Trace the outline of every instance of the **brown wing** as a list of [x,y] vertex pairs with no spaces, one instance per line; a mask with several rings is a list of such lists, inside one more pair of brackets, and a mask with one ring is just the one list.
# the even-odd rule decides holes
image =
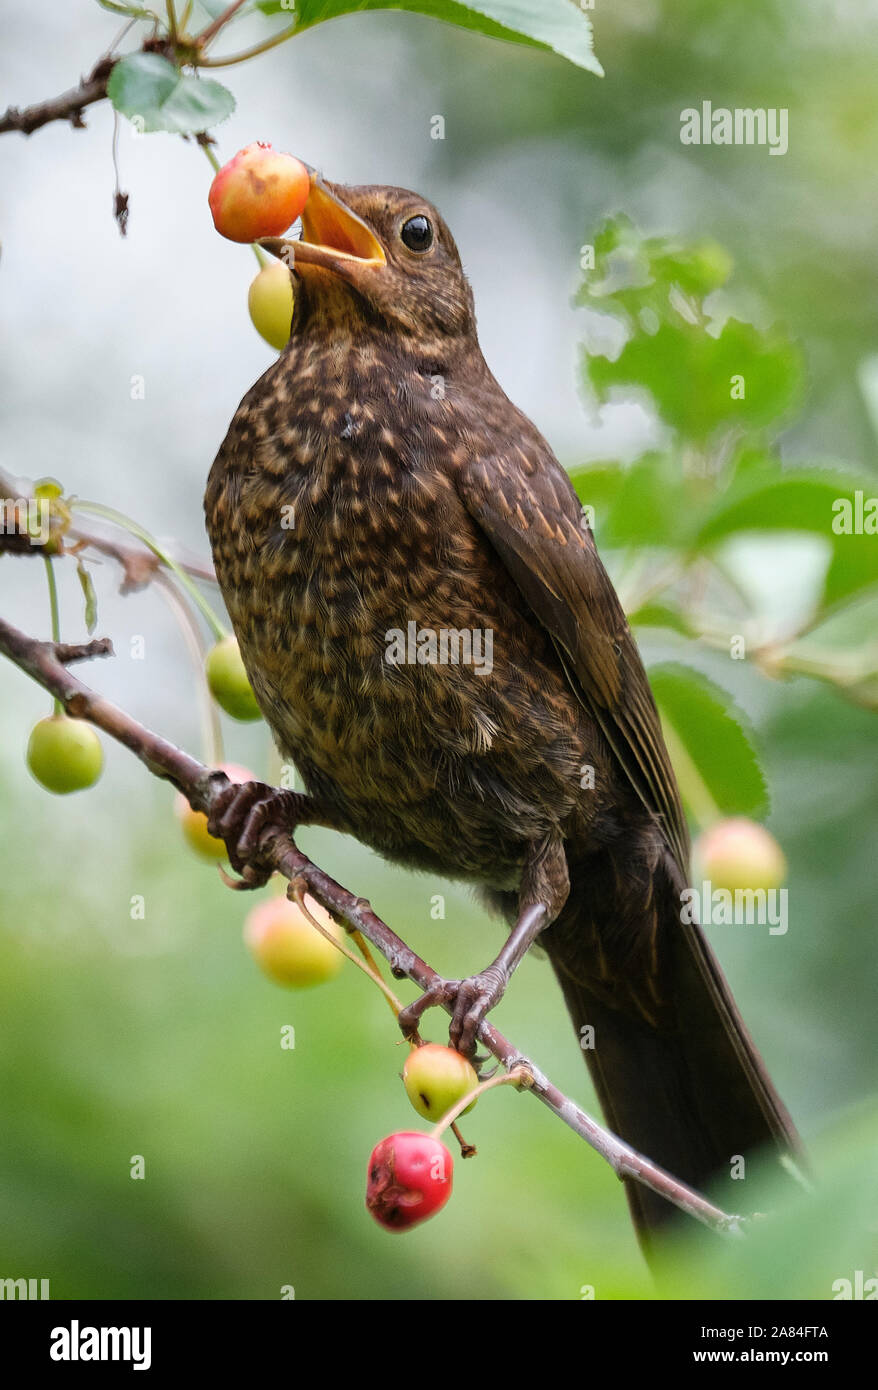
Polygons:
[[[621,1005],[627,989],[629,1007],[609,1005],[565,960],[563,933],[548,949],[578,1034],[585,1022],[597,1026],[602,1048],[584,1053],[609,1123],[630,1144],[697,1189],[728,1173],[729,1155],[758,1151],[793,1154],[800,1169],[805,1167],[799,1138],[740,1016],[721,971],[699,927],[681,922],[673,883],[655,899],[666,994],[677,1025],[655,1028],[641,1001],[643,981],[637,974],[622,979],[615,1005]],[[641,799],[663,828],[683,882],[688,878],[688,833],[652,693],[619,600],[596,552],[591,532],[581,527],[581,510],[569,479],[538,436],[524,435],[522,444],[511,444],[503,454],[464,465],[458,487],[469,511],[517,583],[532,612],[552,636],[573,690],[591,711]],[[651,1233],[673,1213],[669,1204],[635,1183],[627,1184],[636,1226],[647,1248]],[[580,909],[573,896],[565,909],[576,920]]]
[[539,436],[522,446],[514,445],[498,457],[470,459],[460,470],[458,486],[465,505],[516,582],[535,617],[552,636],[572,689],[591,711],[618,760],[646,807],[661,825],[684,879],[688,873],[688,832],[652,692],[620,602],[599,557],[570,480]]

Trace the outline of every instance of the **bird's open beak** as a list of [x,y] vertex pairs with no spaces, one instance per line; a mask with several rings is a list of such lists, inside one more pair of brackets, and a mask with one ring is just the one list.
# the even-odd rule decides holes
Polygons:
[[302,239],[263,237],[258,244],[296,271],[312,266],[326,270],[356,285],[362,273],[386,265],[386,257],[381,245],[365,222],[354,213],[326,186],[316,171],[312,171],[309,195],[302,216]]

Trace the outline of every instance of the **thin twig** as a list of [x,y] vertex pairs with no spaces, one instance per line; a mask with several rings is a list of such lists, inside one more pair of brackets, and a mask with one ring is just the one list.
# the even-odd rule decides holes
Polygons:
[[60,664],[64,666],[83,660],[88,660],[98,657],[114,655],[113,645],[109,638],[98,638],[85,643],[75,644],[57,642],[52,644],[55,657]]
[[102,58],[87,78],[83,78],[78,86],[57,96],[24,108],[9,107],[0,118],[0,134],[12,131],[17,131],[26,135],[55,120],[69,120],[75,128],[84,128],[85,124],[82,114],[85,108],[104,99],[107,94],[107,83],[116,59]]
[[113,120],[113,132],[111,148],[115,182],[114,191],[114,215],[121,236],[126,236],[129,216],[129,194],[122,190],[120,181],[118,151],[118,143],[120,124],[118,111],[114,111]]
[[223,57],[217,58],[199,57],[199,67],[210,68],[226,67],[245,62],[283,43],[298,32],[298,21],[294,21],[291,25],[265,40],[243,51]]
[[205,676],[205,664],[207,649],[202,632],[189,605],[185,602],[178,587],[166,570],[159,568],[155,577],[157,589],[167,603],[180,630],[190,656],[195,674],[198,693],[203,755],[215,765],[221,764],[224,760],[222,728],[217,704],[210,692]]
[[223,11],[202,31],[197,36],[197,41],[199,48],[204,48],[228,22],[241,7],[246,0],[235,0]]
[[[120,591],[123,595],[143,589],[162,568],[161,558],[149,550],[118,542],[92,529],[78,524],[67,527],[63,540],[74,542],[74,548],[92,549],[116,561],[123,570],[123,581]],[[22,530],[0,530],[0,551],[37,555],[43,554],[43,542],[38,536],[32,537]],[[16,478],[0,469],[0,501],[5,500],[23,503],[23,516],[27,518],[27,503],[33,503],[32,482]],[[175,563],[191,578],[216,585],[215,570],[209,561],[191,556],[175,557]],[[58,538],[57,533],[50,538],[56,542]]]
[[[68,714],[89,721],[131,750],[155,776],[168,780],[182,792],[196,810],[208,813],[226,779],[151,731],[70,674],[52,643],[38,642],[0,618],[0,651],[60,701]],[[478,1040],[509,1071],[525,1067],[531,1080],[527,1090],[603,1157],[619,1177],[641,1183],[689,1215],[717,1231],[738,1234],[747,1218],[730,1216],[605,1129],[561,1091],[486,1019],[480,1026]],[[302,881],[316,900],[351,931],[360,932],[385,956],[395,978],[408,977],[423,991],[440,982],[437,973],[374,913],[368,901],[350,893],[301,853],[284,825],[268,824],[261,833],[256,852],[259,862],[271,865],[290,881]]]

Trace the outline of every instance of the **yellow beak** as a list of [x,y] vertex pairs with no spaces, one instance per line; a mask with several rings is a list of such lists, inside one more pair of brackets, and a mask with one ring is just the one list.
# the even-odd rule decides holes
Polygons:
[[313,266],[355,283],[362,272],[382,267],[386,264],[386,256],[380,243],[369,228],[322,180],[319,174],[312,170],[310,191],[302,216],[302,239],[269,237],[260,239],[259,245],[296,271]]

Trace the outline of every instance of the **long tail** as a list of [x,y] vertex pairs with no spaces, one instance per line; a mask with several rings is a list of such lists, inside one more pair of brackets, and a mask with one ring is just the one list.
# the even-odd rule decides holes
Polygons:
[[[547,932],[544,940],[578,1036],[591,1024],[594,1045],[583,1049],[608,1126],[621,1138],[687,1184],[701,1191],[718,1178],[729,1177],[735,1157],[771,1152],[801,1159],[801,1141],[738,1011],[722,972],[698,925],[684,925],[670,895],[660,908],[654,939],[661,993],[666,1003],[660,1024],[654,1024],[622,994],[617,1001],[584,971],[581,943],[593,929],[591,921],[574,920],[586,910],[575,888],[556,931]],[[641,1244],[648,1253],[651,1234],[664,1225],[677,1209],[644,1186],[626,1180],[628,1201]]]

